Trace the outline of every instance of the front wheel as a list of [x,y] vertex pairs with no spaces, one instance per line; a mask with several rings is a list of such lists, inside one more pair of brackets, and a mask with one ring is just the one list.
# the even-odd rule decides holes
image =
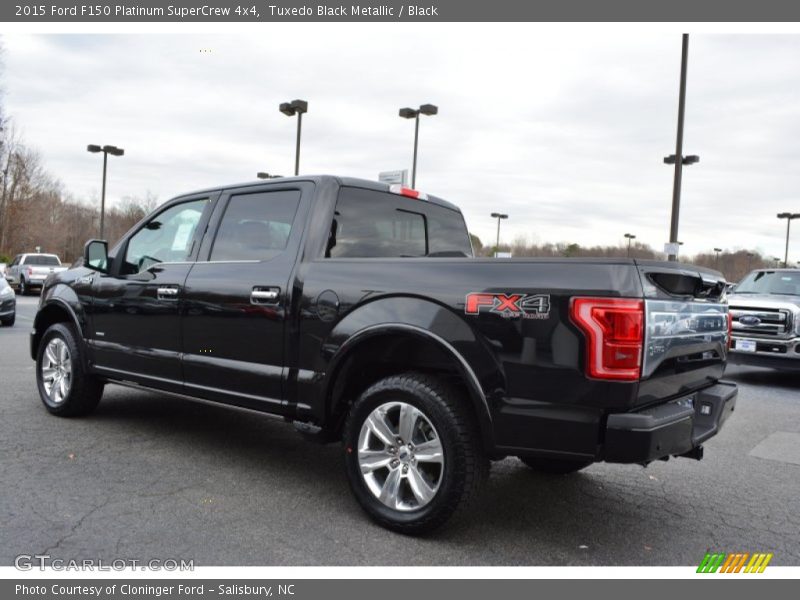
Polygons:
[[3,326],[13,326],[15,323],[15,314],[11,315],[11,316],[1,320]]
[[39,345],[36,366],[37,384],[41,400],[50,413],[60,416],[68,417],[85,415],[94,410],[101,398],[103,391],[103,383],[83,370],[84,359],[83,350],[72,328],[65,323],[56,323],[46,330]]
[[386,377],[367,389],[350,409],[344,433],[345,465],[350,485],[357,500],[371,518],[386,528],[406,534],[426,533],[442,525],[455,513],[464,510],[477,495],[488,474],[489,463],[483,451],[477,423],[468,398],[439,378],[415,373]]

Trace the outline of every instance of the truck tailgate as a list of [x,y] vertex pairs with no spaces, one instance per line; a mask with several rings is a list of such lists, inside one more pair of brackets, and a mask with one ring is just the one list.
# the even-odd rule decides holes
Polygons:
[[724,372],[729,336],[728,308],[724,293],[725,279],[720,273],[672,263],[637,262],[645,297],[646,324],[641,379],[637,403],[643,406],[694,392],[718,381]]

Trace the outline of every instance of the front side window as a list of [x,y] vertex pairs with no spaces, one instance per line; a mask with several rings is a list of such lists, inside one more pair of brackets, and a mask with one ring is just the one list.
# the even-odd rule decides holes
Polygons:
[[279,190],[275,191],[233,195],[230,199],[220,224],[212,250],[210,260],[215,261],[258,261],[271,259],[280,254],[286,248],[294,219],[299,205],[301,194],[300,190]]
[[196,229],[209,199],[199,199],[175,205],[161,212],[153,218],[129,240],[122,270],[122,274],[135,274],[146,270],[155,264],[167,262],[181,262],[187,260]]

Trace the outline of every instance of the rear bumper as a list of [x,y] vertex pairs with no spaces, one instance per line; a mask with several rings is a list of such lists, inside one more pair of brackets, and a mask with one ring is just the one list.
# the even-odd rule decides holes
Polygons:
[[[608,416],[603,457],[606,462],[627,463],[645,463],[664,458],[690,453],[700,448],[703,442],[716,435],[735,407],[738,390],[735,384],[727,382],[720,383],[689,396],[638,412],[613,414]],[[699,451],[694,455],[699,458]]]

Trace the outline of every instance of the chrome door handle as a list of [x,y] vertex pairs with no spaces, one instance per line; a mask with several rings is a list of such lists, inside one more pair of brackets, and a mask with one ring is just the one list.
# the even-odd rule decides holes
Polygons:
[[176,300],[179,292],[179,290],[177,287],[159,287],[157,290],[157,295],[158,299],[171,300]]
[[250,299],[252,304],[269,303],[273,303],[279,299],[280,293],[279,288],[253,288]]

